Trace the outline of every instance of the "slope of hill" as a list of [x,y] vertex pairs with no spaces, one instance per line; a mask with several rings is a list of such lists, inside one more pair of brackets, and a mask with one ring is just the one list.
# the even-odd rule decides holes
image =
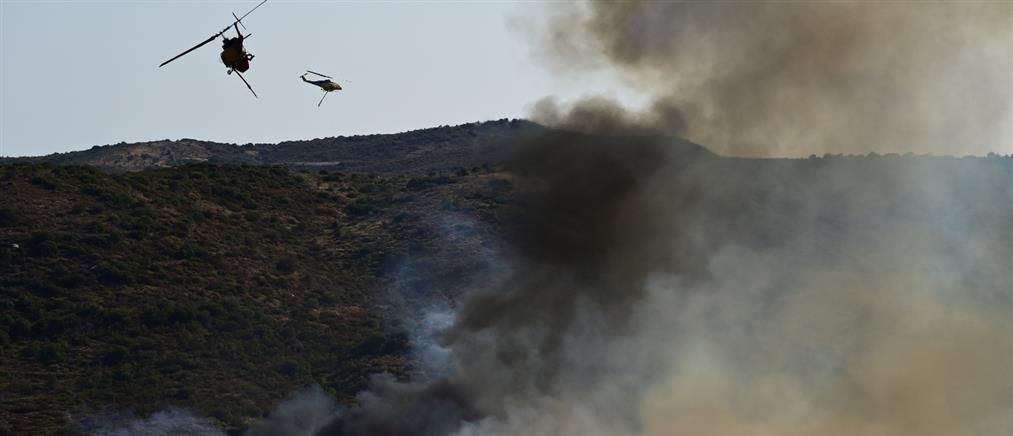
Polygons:
[[190,139],[183,139],[176,141],[166,140],[129,144],[125,143],[103,146],[96,146],[87,150],[64,153],[58,153],[39,157],[2,159],[0,163],[46,163],[65,166],[69,165],[90,166],[109,172],[124,172],[180,166],[189,164],[215,162],[238,164],[260,164],[254,154],[238,146]]
[[[241,147],[208,143],[111,146],[73,156],[106,163],[101,171],[52,156],[44,163],[15,162],[0,166],[0,379],[0,434],[56,434],[94,429],[107,417],[128,412],[141,417],[172,406],[186,408],[233,432],[240,432],[293,392],[314,384],[347,405],[373,374],[387,372],[401,378],[420,372],[423,364],[413,353],[413,307],[454,306],[463,292],[497,268],[490,252],[537,249],[546,239],[557,243],[559,251],[541,250],[539,259],[566,264],[574,255],[631,260],[629,269],[650,268],[660,259],[671,260],[679,277],[710,274],[711,257],[720,247],[741,247],[755,253],[798,253],[834,264],[843,243],[878,239],[900,230],[942,238],[955,248],[974,235],[975,250],[1004,260],[1013,255],[1012,160],[1006,158],[840,157],[800,160],[720,159],[684,141],[669,141],[671,156],[634,152],[634,160],[614,152],[627,138],[563,134],[566,140],[543,143],[550,151],[525,155],[512,148],[537,127],[523,122],[496,122],[407,133]],[[1001,288],[1009,283],[978,258],[968,258],[959,278],[965,290]],[[122,173],[139,167],[108,157],[161,149],[168,167],[201,158],[204,163]],[[629,242],[607,231],[615,220],[648,229],[677,220],[682,231],[661,238],[633,231]],[[613,195],[623,198],[658,159],[669,159],[665,177],[615,207]],[[532,201],[526,194],[566,180],[574,188]],[[651,251],[656,243],[666,247],[675,237],[682,252]],[[508,225],[528,226],[525,238],[515,238]],[[918,248],[891,246],[899,258]],[[628,214],[631,205],[651,212]]]
[[127,411],[143,415],[174,405],[187,407],[223,423],[226,428],[241,429],[289,393],[315,383],[346,401],[365,386],[368,375],[378,372],[403,374],[411,369],[404,330],[397,327],[396,305],[385,284],[392,269],[412,258],[423,257],[438,270],[475,270],[469,257],[458,252],[481,242],[479,233],[444,247],[434,216],[457,211],[494,223],[501,201],[491,194],[510,188],[509,180],[494,172],[424,176],[382,176],[292,172],[281,167],[193,165],[112,176],[87,167],[16,164],[0,168],[0,287],[0,434],[61,433],[90,418]]
[[269,165],[335,170],[346,172],[385,173],[424,172],[502,164],[510,145],[523,136],[542,131],[541,127],[527,120],[502,120],[432,128],[399,133],[327,138],[302,141],[291,141],[274,144],[260,144],[234,145],[188,139],[96,146],[88,150],[36,157],[0,159],[0,164],[17,162],[48,163],[56,165],[88,165],[110,172],[133,171],[179,166],[193,163]]

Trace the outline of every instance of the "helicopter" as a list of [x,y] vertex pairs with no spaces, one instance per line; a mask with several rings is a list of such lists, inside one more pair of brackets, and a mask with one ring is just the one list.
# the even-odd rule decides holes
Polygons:
[[[318,103],[318,108],[326,96],[333,91],[342,90],[342,87],[337,83],[331,80],[332,77],[308,70],[300,77],[304,82],[312,84],[321,88],[325,93]],[[329,80],[306,80],[306,74],[311,74],[328,79]]]
[[[251,53],[247,52],[243,45],[244,40],[253,34],[243,35],[238,28],[241,24],[246,29],[241,20],[265,3],[268,0],[263,0],[240,18],[233,14],[235,21],[204,41],[166,61],[159,65],[159,68],[209,43],[221,35],[223,39],[222,50],[220,55],[221,61],[228,67],[227,74],[235,73],[240,78],[255,97],[257,97],[257,95],[249,83],[241,73],[246,72],[250,67],[250,62],[255,56]],[[223,34],[231,28],[235,28],[237,35],[235,38],[229,38]]]

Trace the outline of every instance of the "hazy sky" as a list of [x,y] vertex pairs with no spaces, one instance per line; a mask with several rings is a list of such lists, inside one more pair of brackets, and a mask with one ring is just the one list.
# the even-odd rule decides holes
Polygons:
[[[255,99],[237,77],[227,75],[219,59],[220,39],[159,69],[159,63],[207,38],[231,22],[231,12],[246,13],[257,1],[40,1],[0,0],[0,66],[0,155],[18,156],[86,149],[94,145],[164,139],[193,138],[236,143],[265,142],[356,134],[385,133],[481,120],[524,117],[532,103],[551,94],[567,99],[593,93],[628,95],[607,77],[556,77],[536,60],[528,37],[509,24],[537,12],[538,4],[517,2],[363,2],[271,0],[243,21],[253,35],[245,44],[256,56],[246,76],[261,98]],[[306,68],[339,78],[346,89],[330,96],[317,108],[321,91],[298,80]]]

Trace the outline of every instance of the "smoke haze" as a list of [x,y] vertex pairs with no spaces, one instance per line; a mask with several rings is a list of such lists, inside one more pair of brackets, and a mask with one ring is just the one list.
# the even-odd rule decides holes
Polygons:
[[598,97],[565,106],[547,98],[534,107],[539,120],[562,128],[520,145],[508,169],[517,176],[523,201],[506,232],[507,250],[496,254],[500,272],[464,297],[438,345],[449,353],[446,376],[410,384],[379,377],[359,401],[318,432],[322,435],[420,435],[424,436],[619,435],[1007,435],[1013,427],[1013,304],[1008,260],[1013,254],[1013,179],[1009,159],[877,156],[796,160],[723,158],[670,135],[685,134],[724,154],[758,156],[895,151],[965,153],[1002,143],[1008,93],[1009,7],[1002,3],[892,2],[597,2],[556,4],[544,33],[551,43],[541,47],[554,64],[568,68],[614,68],[655,98],[652,105],[639,113]]
[[541,37],[537,52],[559,72],[570,73],[604,69],[618,72],[630,86],[650,96],[658,107],[677,108],[685,122],[672,125],[673,130],[721,154],[758,157],[832,153],[905,152],[956,154],[1012,151],[1008,105],[1013,87],[1008,79],[1013,51],[1013,7],[1004,2],[964,2],[912,1],[890,2],[844,1],[822,2],[764,1],[700,2],[625,1],[558,3],[516,26]]
[[837,158],[802,161],[755,161],[714,157],[694,145],[628,128],[613,136],[557,133],[527,144],[511,168],[530,180],[530,189],[508,237],[511,249],[500,258],[515,273],[474,291],[461,306],[441,345],[451,351],[453,371],[431,383],[397,383],[386,378],[322,434],[389,435],[493,435],[848,434],[901,435],[1006,434],[1013,424],[1013,380],[1006,369],[1013,354],[1009,277],[1002,264],[1010,255],[1010,191],[1009,166],[1005,161],[922,157]]

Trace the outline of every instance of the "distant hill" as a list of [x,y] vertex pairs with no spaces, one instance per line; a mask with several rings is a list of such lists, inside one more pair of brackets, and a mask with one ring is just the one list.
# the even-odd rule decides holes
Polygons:
[[[16,163],[0,166],[0,352],[0,434],[68,434],[99,428],[109,415],[129,413],[144,417],[168,407],[185,407],[237,435],[291,393],[316,384],[339,401],[349,405],[373,373],[386,372],[405,378],[419,369],[410,351],[413,326],[405,324],[404,307],[452,306],[462,292],[493,268],[494,257],[482,254],[520,245],[508,238],[507,226],[539,206],[525,201],[524,192],[534,186],[522,175],[500,168],[389,175],[295,170],[282,167],[197,164],[113,175],[85,166]],[[896,225],[916,225],[957,239],[967,232],[988,235],[989,252],[1013,258],[1012,159],[878,156],[786,160],[707,158],[674,174],[664,200],[681,205],[678,217],[694,231],[679,235],[694,245],[680,260],[686,271],[707,271],[708,253],[727,245],[751,247],[756,253],[803,237],[832,257],[840,235],[874,238],[889,230],[865,215],[892,216]],[[579,210],[596,211],[595,202],[608,192],[577,192]],[[573,222],[562,218],[538,237],[568,237],[563,230]],[[992,286],[980,279],[971,264],[967,278],[969,288]],[[575,249],[595,249],[582,243],[591,236],[577,234]],[[580,150],[561,150],[558,156],[567,160]]]
[[0,159],[0,163],[24,162],[91,166],[107,172],[129,172],[201,163],[232,165],[278,165],[363,173],[406,173],[451,170],[503,163],[511,145],[524,136],[543,131],[542,127],[528,120],[500,120],[430,128],[400,133],[334,137],[301,141],[287,141],[276,144],[227,144],[192,139],[170,140],[97,146],[87,150],[36,157]]
[[[389,176],[293,171],[283,167],[198,165],[109,175],[87,166],[60,166],[17,163],[0,168],[0,342],[0,434],[65,434],[101,430],[103,422],[123,413],[145,416],[172,405],[194,410],[237,432],[292,392],[317,383],[341,401],[351,401],[372,374],[384,371],[401,377],[413,370],[406,331],[395,314],[400,300],[417,294],[450,300],[462,281],[483,269],[473,255],[492,239],[490,234],[460,230],[479,224],[496,228],[513,186],[507,173],[488,171]],[[439,224],[445,216],[469,217],[445,230]],[[456,232],[452,243],[447,243],[446,230]]]
[[[507,168],[529,135],[555,132],[530,122],[501,120],[386,135],[354,136],[243,146],[187,139],[94,147],[90,150],[0,161],[0,361],[0,434],[67,434],[100,429],[111,416],[124,413],[142,416],[173,406],[191,410],[236,434],[291,393],[315,384],[343,403],[351,403],[373,373],[386,372],[403,378],[420,370],[408,347],[413,329],[404,308],[454,303],[471,282],[493,267],[488,253],[502,243],[505,223],[520,210],[524,179]],[[672,149],[690,154],[705,153],[704,148],[673,138]],[[579,149],[554,149],[559,159],[571,160],[583,154]]]
[[[117,414],[144,416],[172,407],[185,408],[237,435],[292,393],[316,384],[342,404],[352,404],[371,374],[386,372],[403,379],[425,370],[413,350],[413,308],[454,306],[462,294],[496,270],[496,253],[526,249],[532,241],[560,237],[562,247],[599,253],[609,243],[629,248],[606,232],[569,232],[578,220],[632,220],[650,229],[661,218],[677,218],[687,231],[656,239],[681,238],[685,252],[676,252],[680,275],[707,274],[715,251],[728,245],[766,254],[771,247],[833,259],[846,238],[876,239],[898,228],[918,227],[923,234],[950,237],[958,260],[964,235],[972,234],[997,259],[1013,258],[1013,158],[953,158],[897,155],[798,159],[739,159],[715,157],[700,146],[672,138],[673,163],[662,183],[651,185],[637,201],[671,204],[669,213],[632,215],[624,208],[601,209],[613,185],[631,184],[631,178],[614,177],[547,199],[566,203],[565,215],[534,213],[553,202],[530,196],[551,181],[590,178],[586,171],[567,171],[568,166],[616,171],[605,152],[628,144],[627,138],[563,133],[569,146],[530,156],[527,166],[510,166],[525,138],[548,129],[530,122],[501,120],[386,135],[353,136],[244,146],[189,140],[103,146],[84,151],[0,161],[0,303],[0,434],[69,434],[98,429]],[[961,269],[967,289],[1008,286],[985,279],[996,276],[969,260]],[[657,154],[637,154],[617,175],[635,176],[648,171]],[[543,229],[520,240],[509,228],[531,216],[558,219],[531,223]],[[547,258],[565,263],[569,251],[559,249]],[[604,142],[597,156],[587,151],[594,142]],[[645,233],[635,243],[649,243],[656,238]],[[895,247],[900,256],[916,248]]]

